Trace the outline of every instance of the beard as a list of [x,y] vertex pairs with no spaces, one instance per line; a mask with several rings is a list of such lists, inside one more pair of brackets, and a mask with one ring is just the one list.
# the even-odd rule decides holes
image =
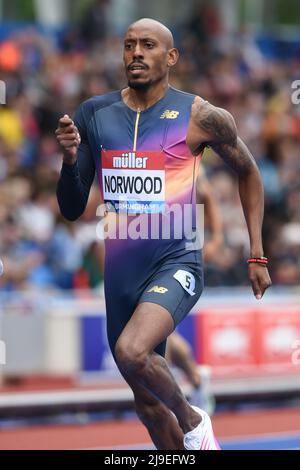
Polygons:
[[129,80],[128,79],[128,84],[129,88],[140,91],[147,91],[153,83],[152,80],[148,80],[147,82],[137,82]]

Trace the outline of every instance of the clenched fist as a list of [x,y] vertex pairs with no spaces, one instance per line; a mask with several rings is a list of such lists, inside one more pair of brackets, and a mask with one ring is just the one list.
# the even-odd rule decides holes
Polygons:
[[63,159],[64,163],[71,164],[75,163],[77,156],[77,149],[80,144],[81,140],[79,132],[72,119],[68,115],[64,115],[59,121],[58,127],[55,133],[58,141],[63,151]]

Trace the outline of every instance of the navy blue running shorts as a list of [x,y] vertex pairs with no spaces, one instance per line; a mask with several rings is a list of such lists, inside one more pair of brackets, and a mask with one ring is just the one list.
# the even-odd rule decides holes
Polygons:
[[[164,261],[160,265],[150,277],[139,285],[128,287],[128,283],[122,291],[122,285],[113,291],[113,295],[106,295],[107,329],[108,338],[111,350],[114,356],[115,345],[119,337],[132,315],[138,305],[143,302],[151,302],[162,306],[169,312],[173,319],[174,323],[174,329],[186,316],[191,310],[198,300],[201,295],[203,288],[203,273],[201,253],[199,252],[194,258],[195,261],[191,261],[192,257],[188,253],[177,257],[171,257]],[[165,351],[166,341],[156,347],[155,351],[164,357]]]

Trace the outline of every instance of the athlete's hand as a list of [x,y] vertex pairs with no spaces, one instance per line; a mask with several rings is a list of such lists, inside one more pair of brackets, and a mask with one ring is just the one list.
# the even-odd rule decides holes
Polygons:
[[252,287],[256,299],[260,300],[266,290],[271,286],[272,282],[267,268],[258,264],[254,263],[250,263],[248,266],[248,272]]
[[77,156],[77,149],[80,144],[81,140],[79,132],[77,128],[72,120],[68,115],[64,115],[59,121],[58,127],[55,133],[58,141],[62,149],[63,153],[63,159],[64,163],[71,164],[75,163]]

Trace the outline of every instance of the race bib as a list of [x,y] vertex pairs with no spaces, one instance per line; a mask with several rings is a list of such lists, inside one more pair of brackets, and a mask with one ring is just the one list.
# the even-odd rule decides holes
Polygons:
[[145,213],[160,213],[164,212],[165,202],[165,172],[164,155],[162,152],[152,151],[129,152],[123,151],[108,151],[102,150],[101,156],[102,160],[102,179],[103,197],[108,211],[120,213],[138,214]]
[[186,290],[191,296],[195,295],[194,289],[195,291],[195,279],[194,275],[187,271],[183,270],[178,270],[173,276],[181,285],[185,291]]

